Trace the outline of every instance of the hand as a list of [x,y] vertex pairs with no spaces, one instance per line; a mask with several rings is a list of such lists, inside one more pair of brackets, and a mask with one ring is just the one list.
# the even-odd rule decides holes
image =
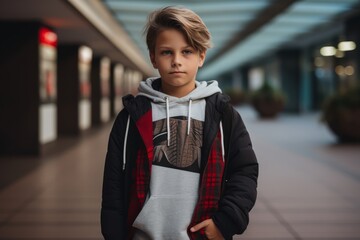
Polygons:
[[190,231],[193,232],[199,231],[200,229],[204,228],[204,229],[207,239],[212,240],[223,240],[224,238],[221,233],[218,229],[214,223],[212,219],[208,219],[201,222],[191,228]]

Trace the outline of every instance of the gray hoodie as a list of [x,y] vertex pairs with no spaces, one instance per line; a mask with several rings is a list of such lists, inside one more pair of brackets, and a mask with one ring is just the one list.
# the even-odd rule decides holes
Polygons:
[[216,81],[204,82],[195,82],[196,88],[186,96],[179,98],[167,95],[159,91],[160,82],[160,78],[149,78],[145,82],[141,82],[139,88],[139,95],[146,96],[151,100],[152,108],[153,130],[154,154],[150,184],[150,190],[143,208],[136,219],[133,225],[136,229],[134,240],[167,239],[188,240],[187,229],[191,219],[198,197],[201,152],[203,131],[203,124],[205,120],[205,107],[206,103],[205,98],[213,94],[221,91]]

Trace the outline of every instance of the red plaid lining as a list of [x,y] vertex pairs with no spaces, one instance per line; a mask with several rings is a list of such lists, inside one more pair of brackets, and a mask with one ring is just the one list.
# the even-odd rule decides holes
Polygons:
[[147,158],[147,154],[144,148],[139,148],[136,161],[136,166],[133,170],[132,175],[135,180],[130,189],[130,200],[128,214],[127,225],[127,229],[129,229],[128,235],[128,239],[131,240],[133,236],[133,230],[132,225],[144,205],[149,186],[150,178],[150,172],[148,171]]
[[191,222],[188,229],[188,233],[191,239],[206,239],[205,233],[203,229],[197,232],[193,233],[189,231],[191,227],[207,219],[211,218],[215,211],[217,210],[221,192],[221,185],[224,168],[224,163],[222,155],[221,140],[221,135],[220,131],[219,131],[212,146],[206,167],[205,167],[200,186],[199,193],[199,197],[198,202],[195,208]]
[[136,165],[132,173],[135,181],[132,185],[130,189],[130,201],[129,206],[127,224],[128,222],[128,229],[130,229],[128,239],[132,239],[133,231],[132,225],[136,218],[140,212],[145,202],[146,196],[149,189],[151,170],[153,155],[152,128],[152,124],[147,124],[152,122],[152,114],[151,110],[143,115],[136,123],[145,145],[145,148],[139,147],[135,164]]

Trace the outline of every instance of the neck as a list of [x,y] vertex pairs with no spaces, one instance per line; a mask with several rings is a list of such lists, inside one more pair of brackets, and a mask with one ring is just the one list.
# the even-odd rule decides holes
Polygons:
[[194,84],[185,88],[171,87],[167,88],[166,86],[161,86],[160,91],[170,96],[173,96],[179,98],[183,97],[187,95],[195,89],[195,82]]

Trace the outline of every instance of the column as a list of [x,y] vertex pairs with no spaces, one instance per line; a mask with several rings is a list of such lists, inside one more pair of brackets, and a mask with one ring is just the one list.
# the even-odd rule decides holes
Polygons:
[[2,36],[0,39],[0,51],[1,55],[0,68],[0,79],[2,79],[0,90],[0,107],[1,111],[0,124],[0,154],[32,154],[36,155],[41,154],[42,148],[45,144],[55,141],[57,139],[56,116],[57,109],[56,68],[57,36],[53,30],[39,22],[4,22],[0,24],[0,31]]
[[60,135],[77,135],[91,126],[91,104],[90,100],[91,92],[90,73],[92,54],[92,50],[86,46],[75,44],[77,45],[63,45],[59,46],[59,53],[58,60],[59,64],[58,69],[58,100],[58,130]]
[[300,85],[301,74],[300,55],[300,50],[294,49],[284,50],[279,51],[277,55],[279,62],[279,73],[281,85],[281,88],[284,92],[286,96],[286,100],[285,111],[292,112],[299,112],[300,108],[300,91],[299,93]]

